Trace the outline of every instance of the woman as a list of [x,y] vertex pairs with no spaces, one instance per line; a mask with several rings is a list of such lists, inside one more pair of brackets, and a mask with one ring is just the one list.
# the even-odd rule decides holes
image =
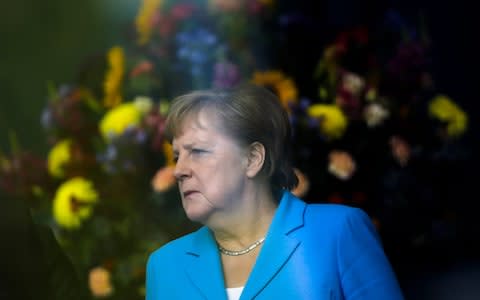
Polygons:
[[175,173],[187,218],[205,225],[197,231],[166,244],[151,255],[147,264],[146,300],[169,299],[403,299],[394,275],[381,247],[375,230],[365,213],[358,209],[345,206],[324,204],[308,205],[288,192],[297,182],[289,157],[290,130],[288,117],[277,98],[266,89],[253,86],[244,86],[225,91],[197,91],[178,97],[172,104],[167,120],[166,135],[172,141],[176,162]]

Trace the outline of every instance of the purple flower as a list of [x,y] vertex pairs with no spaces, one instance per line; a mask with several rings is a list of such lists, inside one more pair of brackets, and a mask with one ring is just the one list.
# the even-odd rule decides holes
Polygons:
[[176,37],[177,51],[176,55],[181,65],[189,71],[192,76],[197,77],[202,75],[207,64],[212,60],[215,49],[218,45],[218,39],[215,34],[204,28],[193,28],[195,29],[186,30],[179,33]]
[[232,87],[240,81],[240,74],[238,66],[232,63],[227,61],[222,61],[224,62],[219,62],[215,64],[214,69],[214,73],[213,86],[216,88],[225,88]]
[[135,142],[138,144],[143,144],[147,141],[148,137],[148,135],[145,131],[145,130],[140,129],[135,132]]

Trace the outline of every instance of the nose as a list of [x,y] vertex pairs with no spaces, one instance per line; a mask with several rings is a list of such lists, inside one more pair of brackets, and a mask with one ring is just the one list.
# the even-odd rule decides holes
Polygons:
[[191,176],[191,169],[188,162],[188,159],[183,156],[179,155],[176,162],[174,171],[174,175],[177,180],[180,181]]

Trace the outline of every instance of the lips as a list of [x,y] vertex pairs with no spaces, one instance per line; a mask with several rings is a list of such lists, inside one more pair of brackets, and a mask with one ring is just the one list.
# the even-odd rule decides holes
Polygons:
[[183,192],[183,194],[184,198],[185,198],[193,194],[199,192],[195,190],[187,190]]

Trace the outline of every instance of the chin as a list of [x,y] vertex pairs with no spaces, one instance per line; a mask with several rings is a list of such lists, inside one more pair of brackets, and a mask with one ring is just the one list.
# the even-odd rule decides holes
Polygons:
[[193,207],[185,207],[184,205],[184,210],[188,219],[194,222],[205,224],[205,222],[210,214],[210,213],[209,209],[208,212],[205,208]]

